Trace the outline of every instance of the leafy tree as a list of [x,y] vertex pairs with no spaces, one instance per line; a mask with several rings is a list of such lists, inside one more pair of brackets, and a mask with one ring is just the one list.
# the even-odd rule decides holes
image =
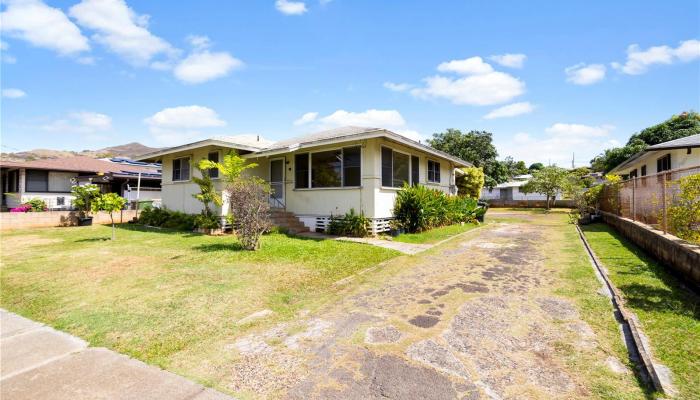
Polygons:
[[530,173],[534,173],[532,172],[540,170],[545,167],[544,166],[542,163],[538,162],[536,163],[534,163],[529,166],[528,171]]
[[498,155],[496,148],[492,142],[492,134],[485,131],[471,131],[463,134],[460,130],[451,128],[441,133],[434,133],[432,138],[427,141],[435,149],[440,150],[471,163],[476,167],[482,167],[486,177],[486,185],[491,187],[508,180],[508,175],[507,168],[495,159]]
[[595,157],[591,162],[593,169],[599,171],[608,172],[621,163],[633,155],[643,150],[649,146],[692,135],[700,134],[700,114],[694,111],[690,111],[675,115],[662,123],[646,128],[638,133],[632,135],[625,146],[616,148],[607,149],[602,153]]
[[526,166],[524,161],[514,161],[513,157],[509,156],[504,159],[503,163],[508,171],[509,178],[519,175],[528,174],[528,169]]
[[458,194],[461,196],[466,196],[477,199],[480,197],[481,191],[485,183],[485,176],[482,167],[465,167],[460,169],[464,172],[464,175],[458,176],[456,180],[456,185],[458,188]]
[[112,235],[111,239],[115,241],[115,227],[113,215],[113,212],[120,211],[124,207],[127,200],[115,193],[106,193],[94,199],[91,204],[92,210],[93,212],[102,211],[108,212],[110,216],[112,228]]
[[194,198],[203,203],[204,208],[203,212],[204,216],[208,218],[212,216],[212,212],[209,204],[213,204],[220,207],[223,203],[221,196],[216,190],[212,178],[208,172],[210,160],[202,159],[195,167],[201,172],[201,177],[192,176],[192,181],[199,186],[200,192],[192,195]]
[[201,160],[197,167],[202,169],[200,170],[218,169],[223,177],[224,182],[228,184],[236,183],[241,177],[243,172],[248,169],[257,167],[259,165],[255,163],[249,163],[235,152],[232,151],[225,155],[221,162],[216,162],[209,160]]
[[700,224],[700,174],[695,174],[681,178],[678,182],[680,190],[674,205],[670,207],[668,211],[669,223],[676,235],[680,238],[700,244],[700,230],[697,229]]
[[534,173],[532,179],[524,185],[520,187],[520,191],[524,193],[537,193],[545,195],[547,199],[546,204],[547,211],[550,209],[550,200],[555,199],[557,194],[563,192],[569,188],[569,174],[565,169],[555,166],[547,166]]

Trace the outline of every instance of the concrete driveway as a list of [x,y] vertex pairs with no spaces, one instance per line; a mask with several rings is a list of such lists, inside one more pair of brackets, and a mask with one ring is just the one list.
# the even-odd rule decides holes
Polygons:
[[588,353],[601,360],[611,357],[597,346],[594,330],[582,320],[575,306],[566,299],[553,294],[558,274],[543,263],[546,250],[541,244],[549,229],[547,224],[538,224],[537,216],[525,217],[536,219],[531,223],[502,223],[490,225],[407,261],[404,270],[378,283],[369,285],[315,315],[301,315],[297,321],[282,324],[242,338],[226,346],[225,351],[238,352],[238,360],[232,367],[228,388],[270,398],[317,399],[519,399],[526,398],[559,399],[584,398],[590,394],[555,351],[555,346],[566,346],[573,352]]

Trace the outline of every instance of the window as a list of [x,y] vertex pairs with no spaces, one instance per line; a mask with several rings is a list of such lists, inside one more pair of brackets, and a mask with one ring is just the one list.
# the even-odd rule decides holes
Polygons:
[[308,152],[303,154],[295,154],[295,188],[309,188],[309,156]]
[[[217,163],[219,162],[219,154],[218,150],[213,152],[209,152],[208,155],[208,160]],[[219,171],[216,167],[207,171],[210,177],[214,179],[218,178],[219,176]]]
[[411,157],[404,153],[397,152],[389,148],[382,147],[381,151],[382,179],[382,186],[389,187],[400,187],[409,182],[410,176],[410,169]]
[[428,160],[428,182],[438,183],[441,181],[440,170],[440,163],[430,160]]
[[189,157],[184,157],[183,158],[173,159],[172,181],[188,181],[190,178],[190,166]]
[[25,192],[48,192],[48,171],[36,170],[26,170],[25,187]]
[[56,205],[59,206],[64,206],[65,204],[65,197],[57,197],[56,200]]
[[310,188],[349,187],[356,187],[361,186],[361,146],[354,146],[340,149],[311,153],[299,154],[295,155],[295,188]]
[[632,178],[636,178],[637,176],[637,170],[636,168],[634,169],[630,172],[629,176],[630,180]]
[[311,172],[312,176],[311,181],[313,188],[334,187],[341,187],[342,161],[342,154],[341,150],[332,150],[312,154],[311,165]]
[[642,165],[644,166],[641,166],[641,176],[646,176],[647,174],[647,170],[646,165]]
[[361,186],[361,149],[359,146],[356,147],[343,148],[343,186]]
[[671,168],[671,156],[670,154],[666,154],[666,155],[658,159],[657,160],[657,172],[661,172],[672,169]]
[[419,184],[419,157],[415,156],[411,156],[411,184],[415,186]]

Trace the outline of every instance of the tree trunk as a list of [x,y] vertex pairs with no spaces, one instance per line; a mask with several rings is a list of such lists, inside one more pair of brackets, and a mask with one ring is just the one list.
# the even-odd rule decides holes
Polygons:
[[111,240],[115,240],[115,226],[113,216],[113,215],[110,211],[110,216],[112,228],[112,236]]
[[546,204],[546,210],[550,210],[550,197],[551,196],[547,195]]

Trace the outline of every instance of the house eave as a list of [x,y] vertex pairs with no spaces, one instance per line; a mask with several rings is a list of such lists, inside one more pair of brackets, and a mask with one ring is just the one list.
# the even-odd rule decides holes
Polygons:
[[216,146],[253,152],[260,151],[260,148],[214,139],[206,139],[203,140],[179,146],[172,147],[149,153],[138,156],[133,159],[136,161],[146,161],[157,160],[166,155],[186,151],[208,146]]

